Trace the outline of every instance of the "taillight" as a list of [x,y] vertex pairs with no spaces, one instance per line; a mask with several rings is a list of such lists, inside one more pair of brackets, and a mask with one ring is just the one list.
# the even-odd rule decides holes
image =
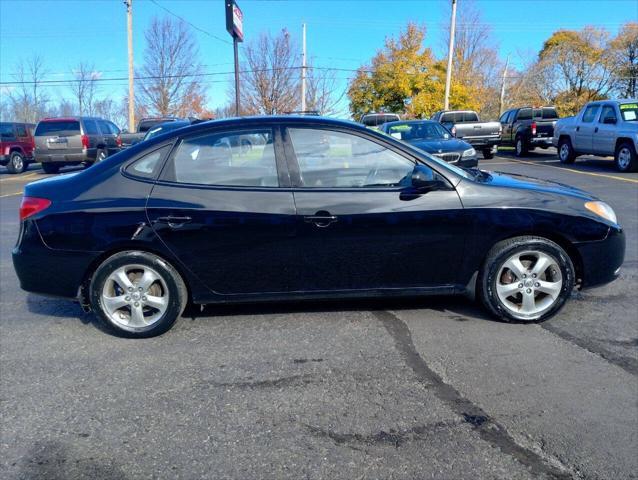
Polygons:
[[85,134],[81,136],[81,140],[83,149],[88,149],[90,144],[88,135]]
[[532,122],[531,127],[531,129],[532,135],[536,135],[537,130],[537,126],[536,122]]
[[116,143],[117,147],[122,147],[122,140],[120,135],[117,135],[116,139]]
[[32,197],[24,196],[20,205],[19,216],[21,221],[46,209],[51,205],[51,201],[47,199],[41,198]]

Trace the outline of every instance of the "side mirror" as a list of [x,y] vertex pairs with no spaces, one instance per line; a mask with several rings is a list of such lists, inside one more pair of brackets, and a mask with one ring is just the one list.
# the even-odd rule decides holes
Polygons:
[[606,117],[603,119],[603,123],[606,124],[616,124],[616,118],[612,117]]
[[439,189],[442,183],[442,182],[436,178],[434,172],[429,167],[422,165],[416,165],[411,176],[411,181],[412,187],[419,191],[424,192]]

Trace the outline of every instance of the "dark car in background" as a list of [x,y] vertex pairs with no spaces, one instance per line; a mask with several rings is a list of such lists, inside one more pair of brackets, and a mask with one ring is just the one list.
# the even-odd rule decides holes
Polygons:
[[431,119],[440,123],[446,127],[455,137],[463,140],[470,144],[477,150],[482,152],[483,158],[490,159],[494,157],[501,139],[501,127],[499,122],[486,122],[482,121],[476,112],[469,110],[444,110],[435,113]]
[[126,148],[144,140],[147,132],[158,125],[173,122],[183,122],[188,120],[175,117],[154,117],[142,118],[138,123],[135,132],[123,131],[120,136],[122,143],[122,147]]
[[47,118],[40,121],[37,125],[35,131],[35,145],[34,156],[36,161],[41,163],[43,170],[47,173],[57,173],[62,166],[83,164],[90,166],[105,159],[110,155],[118,152],[121,148],[120,129],[110,121],[96,117],[66,117],[64,118]]
[[501,139],[501,145],[514,146],[516,156],[523,156],[529,151],[537,147],[545,149],[553,145],[554,127],[559,116],[555,107],[549,106],[543,107],[524,107],[508,110],[502,114],[499,120],[502,128]]
[[367,127],[375,129],[384,123],[396,121],[400,121],[400,116],[395,113],[370,113],[362,116],[361,123]]
[[[394,138],[353,123],[317,117],[270,116],[207,122],[176,130],[131,147],[88,170],[27,184],[20,209],[20,233],[12,257],[22,289],[35,293],[80,298],[83,305],[93,310],[105,325],[120,335],[142,337],[160,334],[170,328],[189,302],[195,304],[408,295],[475,294],[496,317],[509,321],[534,322],[549,318],[563,306],[575,284],[583,288],[615,280],[624,257],[624,234],[611,208],[587,193],[571,187],[525,177],[461,169]],[[259,135],[266,143],[243,152],[238,137]]]
[[33,135],[35,126],[34,124],[19,122],[0,122],[0,165],[5,166],[10,173],[22,173],[28,166],[29,162],[33,161],[34,140]]
[[379,130],[393,137],[408,143],[450,163],[465,167],[476,167],[478,163],[476,151],[471,145],[462,140],[454,138],[448,130],[437,122],[429,120],[412,120],[386,123],[380,126]]

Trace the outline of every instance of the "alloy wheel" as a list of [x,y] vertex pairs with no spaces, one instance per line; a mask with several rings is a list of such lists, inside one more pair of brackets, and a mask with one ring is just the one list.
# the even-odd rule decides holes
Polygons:
[[23,168],[24,164],[24,162],[20,154],[14,154],[11,159],[12,165],[15,171],[17,172],[21,172]]
[[631,153],[627,147],[622,147],[618,153],[618,165],[620,169],[624,170],[628,169],[631,162]]
[[124,326],[137,328],[150,326],[159,321],[166,311],[169,305],[169,293],[166,282],[160,274],[153,269],[143,265],[127,265],[117,269],[108,276],[102,290],[101,301],[105,314],[116,324]]
[[565,143],[561,145],[560,150],[560,159],[564,161],[568,159],[569,155],[569,146]]
[[539,318],[553,306],[559,298],[563,287],[563,280],[560,267],[556,259],[547,253],[540,251],[523,251],[510,256],[500,267],[496,281],[496,291],[501,304],[519,319],[532,319]]

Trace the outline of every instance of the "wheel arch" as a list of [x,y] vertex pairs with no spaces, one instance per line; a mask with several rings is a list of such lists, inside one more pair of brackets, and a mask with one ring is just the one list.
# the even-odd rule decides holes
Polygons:
[[616,139],[616,141],[614,151],[615,152],[617,152],[620,146],[625,143],[629,143],[630,145],[634,146],[633,140],[631,138],[627,137],[620,137]]
[[27,156],[21,146],[12,146],[11,148],[10,146],[9,154],[16,153],[16,152],[22,154],[20,155]]

